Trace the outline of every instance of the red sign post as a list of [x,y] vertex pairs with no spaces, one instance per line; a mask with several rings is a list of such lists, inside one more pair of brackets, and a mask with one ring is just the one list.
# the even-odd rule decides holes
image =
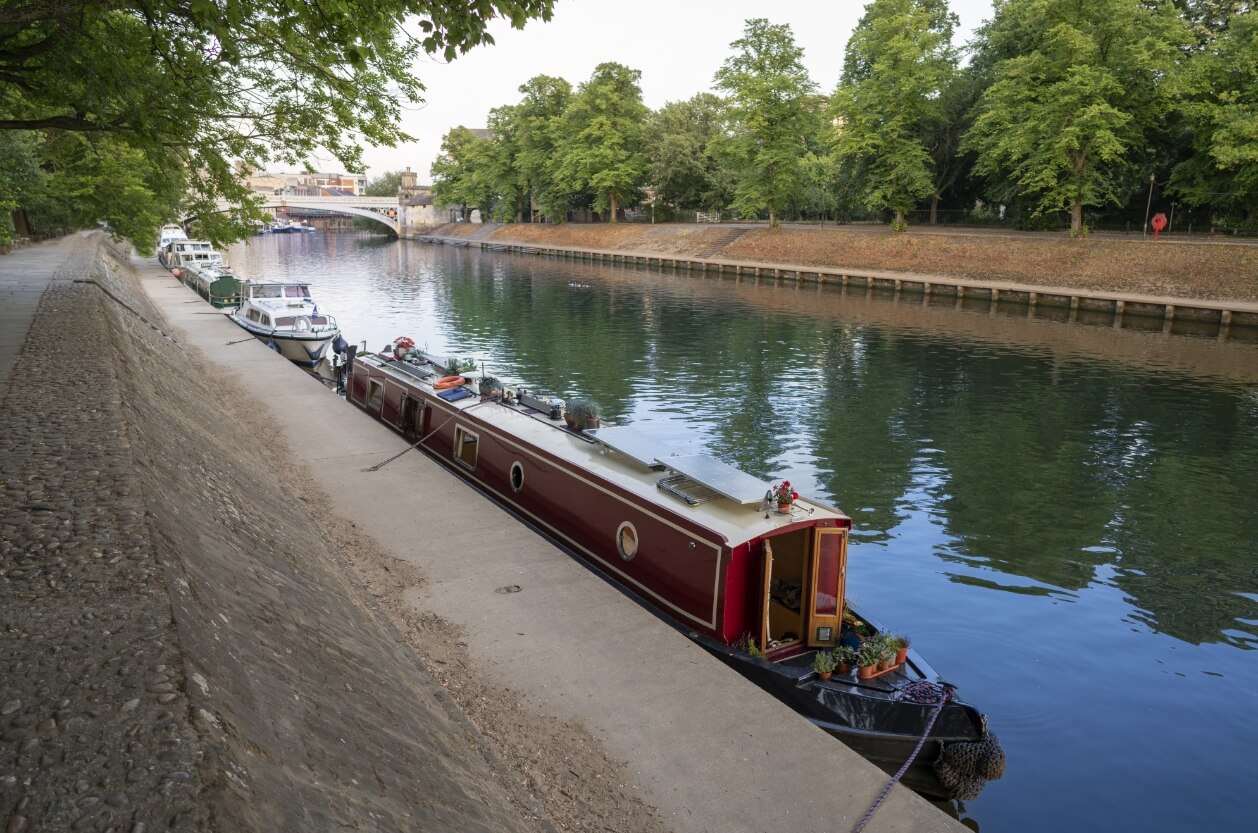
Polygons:
[[1160,232],[1166,227],[1167,223],[1166,215],[1162,213],[1158,213],[1152,218],[1151,223],[1153,229],[1155,233],[1154,236],[1155,241],[1156,241]]

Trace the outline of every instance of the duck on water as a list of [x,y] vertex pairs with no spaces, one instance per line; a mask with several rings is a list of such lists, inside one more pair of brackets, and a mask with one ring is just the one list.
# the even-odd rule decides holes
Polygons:
[[886,631],[845,599],[850,517],[819,500],[795,497],[778,511],[768,484],[709,455],[676,454],[630,426],[598,426],[597,420],[566,424],[567,402],[475,372],[462,373],[418,350],[405,336],[381,353],[354,355],[349,368],[347,399],[477,486],[664,617],[712,654],[890,773],[903,769],[902,782],[928,797],[970,799],[1004,771],[1004,754],[984,715],[966,702],[912,648],[879,675],[865,678],[855,669],[822,675],[826,657],[841,645],[875,644]]

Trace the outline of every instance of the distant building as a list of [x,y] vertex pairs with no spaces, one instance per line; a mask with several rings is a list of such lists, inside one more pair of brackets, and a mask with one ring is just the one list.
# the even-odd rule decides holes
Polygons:
[[282,194],[297,196],[360,196],[364,194],[367,181],[366,174],[321,173],[285,173],[259,172],[243,176],[242,181],[251,190],[271,195]]

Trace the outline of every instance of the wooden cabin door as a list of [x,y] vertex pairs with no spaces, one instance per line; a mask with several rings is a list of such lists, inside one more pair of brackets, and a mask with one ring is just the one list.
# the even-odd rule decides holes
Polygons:
[[809,647],[835,647],[840,636],[846,576],[847,530],[839,528],[816,528],[814,534],[810,570],[811,576],[807,606],[806,642]]
[[773,561],[772,546],[766,538],[763,543],[762,579],[760,596],[762,611],[759,633],[759,646],[762,651],[768,651],[770,615],[770,586],[772,577]]

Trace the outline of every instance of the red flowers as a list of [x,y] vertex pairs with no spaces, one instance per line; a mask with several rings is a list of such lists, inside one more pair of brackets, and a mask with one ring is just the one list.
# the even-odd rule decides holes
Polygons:
[[798,492],[793,490],[789,481],[784,481],[779,485],[772,487],[772,494],[774,499],[779,505],[791,503],[799,498]]

